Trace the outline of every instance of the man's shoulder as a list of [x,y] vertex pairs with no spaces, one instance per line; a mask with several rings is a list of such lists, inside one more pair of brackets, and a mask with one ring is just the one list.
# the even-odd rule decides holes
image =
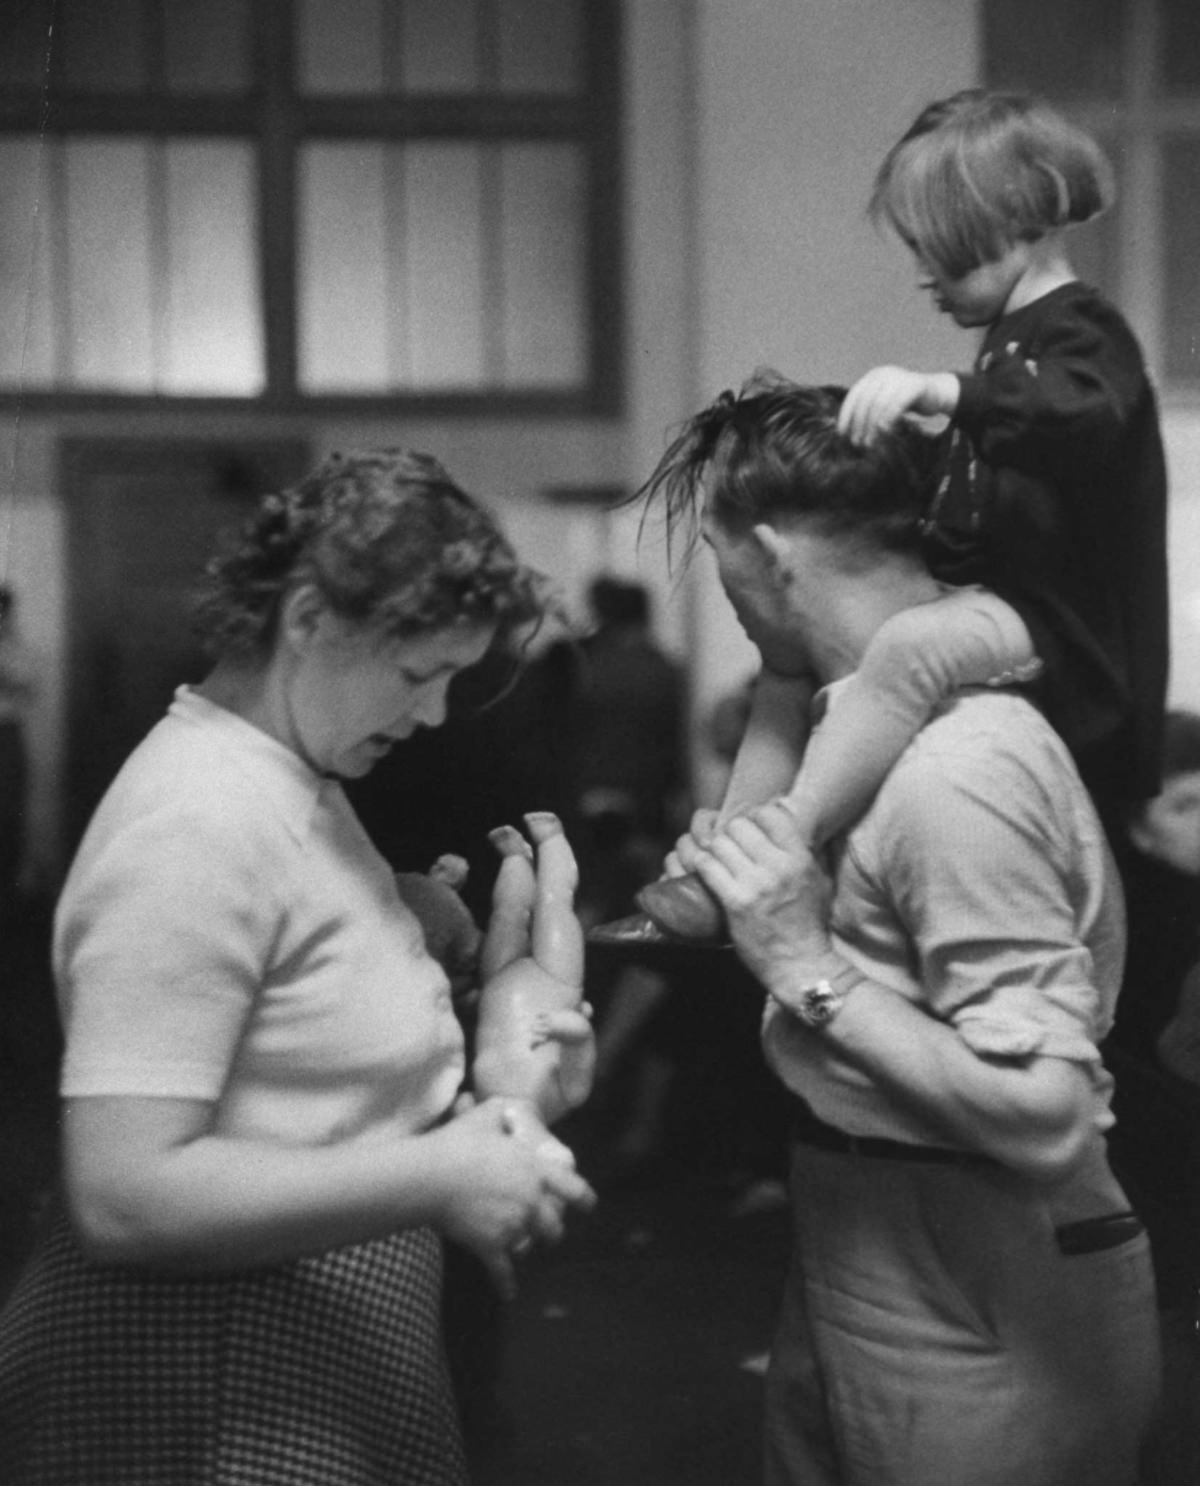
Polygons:
[[1067,748],[1039,710],[1018,691],[978,689],[961,692],[947,702],[914,739],[879,791],[876,814],[883,825],[896,819],[909,826],[917,816],[936,822],[956,812],[985,810],[1015,820],[1025,817],[1044,822],[1074,817],[1091,806]]

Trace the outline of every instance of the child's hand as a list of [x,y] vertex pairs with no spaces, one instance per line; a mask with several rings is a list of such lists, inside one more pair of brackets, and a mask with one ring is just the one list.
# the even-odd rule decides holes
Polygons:
[[960,392],[959,378],[953,373],[923,373],[896,366],[885,365],[874,368],[862,376],[848,391],[839,412],[838,429],[854,443],[868,446],[881,432],[891,429],[904,414],[913,413],[926,416],[952,415],[957,405]]

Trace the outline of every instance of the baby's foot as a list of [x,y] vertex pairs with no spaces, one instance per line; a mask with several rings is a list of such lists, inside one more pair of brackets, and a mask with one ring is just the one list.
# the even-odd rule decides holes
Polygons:
[[458,855],[449,853],[439,856],[429,870],[429,877],[448,886],[457,891],[465,886],[469,873],[469,866],[466,859]]
[[563,833],[562,823],[557,815],[548,811],[527,812],[524,818],[534,842],[539,844]]
[[716,941],[725,937],[726,927],[723,909],[696,873],[662,879],[644,886],[636,895],[637,902],[653,923],[666,932],[681,938],[698,941]]
[[529,861],[533,861],[533,849],[520,831],[510,825],[502,825],[488,832],[488,838],[502,857],[523,856]]

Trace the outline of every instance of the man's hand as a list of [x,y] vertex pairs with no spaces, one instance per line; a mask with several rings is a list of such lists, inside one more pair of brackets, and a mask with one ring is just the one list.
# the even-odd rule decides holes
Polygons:
[[672,851],[666,856],[663,866],[664,875],[668,877],[679,877],[695,871],[698,859],[707,849],[717,828],[718,811],[711,808],[700,808],[693,813],[688,831],[678,838]]
[[891,429],[904,415],[911,413],[926,416],[953,415],[961,392],[959,380],[954,373],[924,373],[885,364],[868,371],[848,390],[839,413],[837,429],[856,444],[870,445],[881,432]]
[[779,799],[727,821],[703,843],[691,835],[686,851],[690,870],[695,870],[725,908],[734,944],[746,966],[760,981],[769,986],[774,972],[798,961],[813,961],[829,955],[831,948],[828,925],[832,889],[828,873],[806,845],[786,801]]

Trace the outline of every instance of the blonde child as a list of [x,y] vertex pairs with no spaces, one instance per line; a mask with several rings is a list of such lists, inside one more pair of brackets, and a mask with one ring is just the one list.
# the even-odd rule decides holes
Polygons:
[[[723,816],[785,791],[809,842],[818,847],[862,813],[892,764],[937,707],[962,685],[1027,683],[1069,746],[1107,826],[1113,830],[1133,803],[1156,793],[1167,666],[1166,479],[1156,403],[1136,339],[1117,309],[1074,275],[1066,250],[1066,230],[1099,214],[1112,200],[1110,169],[1096,143],[1040,102],[1018,95],[969,90],[927,106],[885,158],[875,182],[869,211],[908,247],[939,311],[984,335],[971,372],[924,372],[884,365],[867,372],[845,395],[837,427],[846,439],[864,448],[914,415],[949,418],[923,531],[929,568],[949,586],[944,599],[883,628],[814,741],[790,789],[783,782],[799,760],[808,697],[803,658],[766,656],[744,743],[721,811]],[[693,939],[720,933],[720,916],[696,878],[667,878],[644,889],[641,904],[660,928]],[[701,426],[711,455],[723,438],[738,444],[738,400],[725,393],[668,452],[647,488],[669,482],[696,453]],[[750,449],[726,456],[754,467]]]

